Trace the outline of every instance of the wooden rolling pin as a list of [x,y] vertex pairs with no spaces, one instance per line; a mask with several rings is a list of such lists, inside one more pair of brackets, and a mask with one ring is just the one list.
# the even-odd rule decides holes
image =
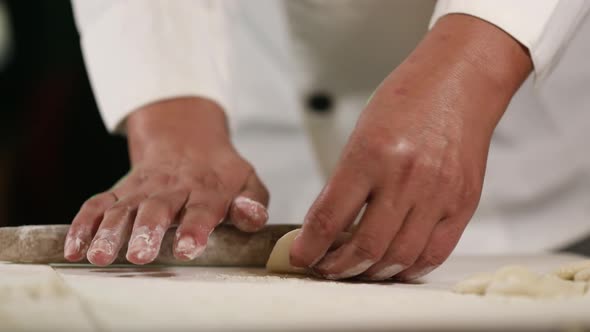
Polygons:
[[[197,258],[188,262],[175,260],[172,251],[175,228],[169,229],[164,237],[159,255],[151,264],[156,265],[222,266],[264,266],[277,240],[288,232],[300,226],[296,225],[270,225],[255,233],[245,233],[230,225],[220,225],[210,236],[207,247],[203,254]],[[0,228],[0,261],[5,261],[17,263],[34,263],[38,264],[53,263],[69,263],[63,256],[65,237],[70,225],[49,225],[45,226],[34,226],[4,227]],[[130,264],[125,258],[127,248],[126,244],[120,251],[114,264]],[[90,264],[87,259],[78,263]]]

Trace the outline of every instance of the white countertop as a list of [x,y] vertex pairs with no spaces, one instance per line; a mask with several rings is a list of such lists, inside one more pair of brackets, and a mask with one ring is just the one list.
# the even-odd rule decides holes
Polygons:
[[[452,257],[447,263],[427,277],[419,284],[410,284],[324,281],[300,276],[269,275],[262,269],[242,268],[186,267],[99,267],[63,265],[59,266],[0,264],[0,330],[24,329],[50,330],[61,329],[98,331],[111,330],[132,331],[173,330],[270,330],[451,330],[498,329],[561,330],[580,327],[590,328],[590,296],[563,299],[491,298],[450,293],[451,285],[474,273],[492,271],[502,266],[514,264],[524,265],[538,272],[547,272],[562,264],[581,259],[580,257],[565,255],[535,255],[507,257]],[[55,291],[56,283],[61,285],[66,291]]]

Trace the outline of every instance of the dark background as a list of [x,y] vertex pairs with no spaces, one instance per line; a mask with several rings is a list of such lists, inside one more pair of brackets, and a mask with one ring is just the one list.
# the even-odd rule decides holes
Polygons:
[[124,138],[109,135],[102,122],[95,103],[85,70],[70,4],[68,0],[42,0],[34,1],[12,0],[4,1],[10,21],[12,44],[9,60],[0,70],[0,226],[31,224],[62,224],[69,223],[83,202],[92,195],[109,188],[118,178],[125,174],[129,166]]

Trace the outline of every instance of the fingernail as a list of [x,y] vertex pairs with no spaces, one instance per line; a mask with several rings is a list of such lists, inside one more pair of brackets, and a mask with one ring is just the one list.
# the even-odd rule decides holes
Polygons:
[[363,279],[375,281],[385,280],[391,278],[405,269],[404,266],[398,264],[394,264],[384,268],[379,271],[373,275],[371,276],[364,276]]
[[109,256],[113,255],[114,249],[113,251],[113,246],[111,242],[105,239],[99,239],[93,242],[90,251],[89,249],[89,254],[94,255],[98,253],[102,253]]
[[247,197],[243,196],[239,196],[234,199],[234,204],[242,211],[247,214],[250,220],[268,220],[268,213],[266,208],[262,204]]
[[175,250],[177,255],[188,260],[192,260],[202,254],[205,249],[205,245],[198,245],[195,241],[193,237],[188,235],[183,236],[177,243]]
[[338,259],[342,254],[344,247],[340,247],[340,248],[325,255],[319,259],[314,260],[314,264],[311,265],[320,273],[327,274],[327,271],[331,270],[336,263],[337,263]]
[[149,245],[149,241],[146,235],[137,235],[132,241],[130,245],[126,256],[127,260],[131,261],[133,260],[138,262],[135,263],[141,263],[146,260],[152,259],[155,254],[155,249]]
[[134,237],[130,243],[129,248],[130,251],[141,251],[145,249],[148,245],[148,235],[146,234],[139,234]]
[[104,239],[95,240],[91,245],[90,249],[87,254],[87,258],[91,263],[96,265],[103,266],[110,264],[115,259],[114,254],[113,244],[109,241],[103,238]]
[[430,267],[426,267],[419,271],[409,275],[405,277],[400,279],[402,281],[409,281],[413,280],[418,279],[428,274],[438,267],[436,266],[428,266]]
[[66,240],[64,248],[64,255],[67,257],[77,256],[79,253],[81,244],[81,240],[78,238],[67,237]]
[[365,260],[348,269],[347,269],[342,272],[334,274],[324,274],[324,277],[331,280],[344,279],[350,278],[358,275],[365,271],[371,266],[375,263],[374,262],[370,260]]
[[164,236],[164,227],[157,226],[152,230],[146,226],[142,226],[135,230],[129,245],[128,251],[126,256],[129,261],[134,261],[134,263],[146,263],[155,259],[159,250],[160,243],[158,240]]
[[324,258],[324,260],[320,263],[312,267],[317,271],[320,273],[325,273],[333,267],[334,263],[334,259],[330,259],[332,258],[330,257],[326,258]]

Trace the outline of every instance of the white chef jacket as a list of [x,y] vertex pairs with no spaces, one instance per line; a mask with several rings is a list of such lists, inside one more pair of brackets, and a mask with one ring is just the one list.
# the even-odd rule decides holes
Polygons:
[[224,0],[73,0],[85,60],[96,99],[107,129],[121,133],[126,116],[138,107],[158,100],[181,96],[199,96],[213,99],[224,107],[230,120],[233,140],[239,150],[255,167],[271,191],[270,219],[275,223],[299,223],[323,184],[368,98],[382,79],[398,65],[439,18],[450,13],[462,13],[476,16],[501,28],[529,49],[535,71],[517,93],[494,134],[480,206],[455,251],[461,253],[525,253],[558,248],[590,233],[590,156],[586,143],[590,138],[590,20],[585,20],[590,0],[442,0],[402,1],[380,0]]

